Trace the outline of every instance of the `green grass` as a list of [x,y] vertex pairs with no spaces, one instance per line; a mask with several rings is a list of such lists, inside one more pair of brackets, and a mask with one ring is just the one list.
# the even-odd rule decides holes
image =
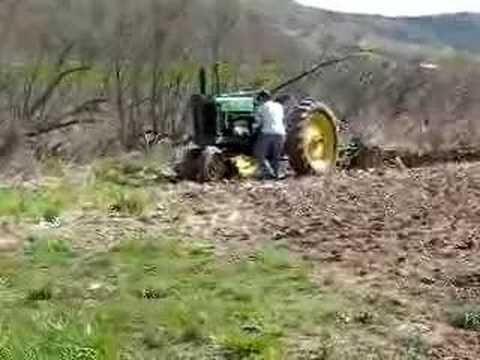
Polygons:
[[169,174],[166,174],[164,167],[162,167],[162,160],[157,157],[153,159],[145,159],[140,161],[119,159],[107,159],[97,162],[94,167],[94,174],[97,180],[101,182],[113,184],[121,186],[125,186],[137,188],[142,188],[163,183],[169,180],[168,179]]
[[28,190],[10,187],[4,188],[0,188],[0,217],[13,217],[18,220],[23,219],[28,219],[36,221],[47,220],[57,216],[67,207],[75,202],[77,198],[77,194],[65,186],[62,185],[51,188],[45,187],[34,190]]
[[152,207],[152,199],[149,191],[142,189],[132,189],[114,184],[102,183],[98,183],[89,188],[89,193],[85,195],[85,199],[96,208],[105,211],[111,211],[128,216],[142,216]]
[[120,184],[113,179],[103,176],[89,183],[79,184],[72,183],[61,177],[51,177],[51,184],[46,184],[34,189],[22,187],[0,187],[0,217],[10,217],[18,221],[32,221],[37,223],[41,221],[50,221],[70,210],[81,208],[93,208],[108,212],[114,211],[123,215],[132,216],[142,216],[152,208],[153,202],[150,190],[139,187],[132,187],[125,184]]
[[[226,264],[216,258],[208,244],[186,244],[174,239],[134,239],[125,242],[110,252],[92,255],[77,253],[70,248],[67,242],[56,239],[32,239],[22,258],[0,257],[0,359],[24,359],[26,352],[38,359],[279,359],[293,358],[288,354],[287,340],[293,336],[306,336],[320,339],[339,333],[343,336],[361,324],[338,325],[338,313],[361,306],[328,289],[320,289],[309,280],[307,266],[289,257],[286,253],[270,248],[259,251],[255,259],[234,264]],[[334,359],[333,354],[324,350],[323,359]]]

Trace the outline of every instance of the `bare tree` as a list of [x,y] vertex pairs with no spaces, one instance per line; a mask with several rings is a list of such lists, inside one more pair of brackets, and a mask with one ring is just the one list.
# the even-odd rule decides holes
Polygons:
[[[150,96],[150,120],[154,132],[160,132],[160,122],[158,109],[161,99],[160,95],[165,64],[169,61],[165,53],[170,52],[166,46],[166,42],[171,32],[171,30],[186,13],[189,1],[183,0],[167,6],[158,2],[158,0],[151,0],[151,12],[149,34],[151,41],[151,73]],[[160,22],[157,20],[162,16],[164,21]],[[175,45],[179,47],[183,45],[179,44]]]
[[223,57],[222,50],[224,42],[237,23],[239,18],[240,10],[237,2],[233,1],[215,0],[211,14],[211,19],[209,27],[209,38],[210,58],[211,64],[218,62]]

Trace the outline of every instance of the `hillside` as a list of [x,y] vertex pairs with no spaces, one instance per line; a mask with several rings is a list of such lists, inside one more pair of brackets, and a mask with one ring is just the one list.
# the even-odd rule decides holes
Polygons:
[[85,52],[98,52],[105,48],[110,35],[119,31],[119,23],[134,35],[141,36],[143,31],[135,26],[167,26],[173,44],[184,46],[184,52],[171,52],[175,56],[184,56],[187,48],[190,55],[199,56],[215,41],[214,33],[221,34],[221,46],[227,54],[244,59],[246,54],[252,57],[255,53],[264,52],[271,56],[288,57],[292,50],[299,54],[318,54],[318,49],[341,44],[368,44],[403,53],[429,53],[433,51],[449,54],[453,51],[470,52],[480,52],[480,44],[476,40],[480,35],[480,14],[466,13],[419,17],[398,18],[340,13],[303,6],[293,0],[239,0],[226,3],[217,0],[187,1],[170,2],[165,0],[149,1],[137,1],[133,7],[126,2],[105,1],[59,2],[51,0],[26,0],[19,2],[4,2],[0,4],[2,48],[8,43],[12,52],[27,52],[40,47],[54,49],[66,41],[75,40],[84,44]]
[[380,46],[391,50],[403,52],[442,52],[448,54],[453,51],[468,52],[480,52],[480,45],[477,40],[480,35],[480,14],[470,13],[447,14],[434,16],[406,17],[386,17],[374,15],[365,15],[341,13],[303,6],[293,0],[273,1],[263,1],[259,7],[258,2],[244,0],[248,3],[253,4],[273,22],[287,34],[302,42],[311,49],[316,49],[320,46],[336,41],[347,44],[356,43]]

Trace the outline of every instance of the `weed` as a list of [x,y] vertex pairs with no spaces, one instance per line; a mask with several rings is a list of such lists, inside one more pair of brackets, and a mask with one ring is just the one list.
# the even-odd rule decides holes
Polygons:
[[107,160],[99,161],[94,167],[94,174],[97,180],[101,182],[112,183],[119,185],[128,185],[128,176],[136,173],[141,171],[142,167],[138,164],[133,162],[117,160],[118,159],[105,159]]
[[33,289],[29,291],[26,297],[27,301],[34,301],[32,302],[39,301],[46,301],[51,300],[53,296],[51,288],[49,286],[45,286],[38,289]]
[[61,239],[45,237],[38,237],[32,236],[26,246],[24,253],[35,263],[40,263],[49,265],[54,264],[64,264],[74,257],[74,253],[68,241]]
[[144,191],[138,190],[126,191],[122,191],[122,188],[113,193],[113,201],[110,205],[110,209],[116,212],[127,215],[136,216],[142,216],[146,211],[149,205],[149,201],[148,194]]
[[480,305],[454,305],[449,309],[448,314],[448,320],[451,325],[458,328],[480,332]]
[[94,174],[97,181],[110,184],[133,187],[144,187],[160,183],[167,181],[171,178],[171,174],[168,174],[165,168],[150,160],[139,161],[120,159],[107,159],[97,163],[94,167]]
[[403,340],[405,360],[422,360],[427,358],[429,348],[427,344],[421,336],[417,334],[410,336]]
[[65,176],[65,164],[62,160],[62,159],[55,157],[48,157],[47,159],[43,160],[41,164],[42,166],[42,173],[48,176],[51,176],[59,178]]

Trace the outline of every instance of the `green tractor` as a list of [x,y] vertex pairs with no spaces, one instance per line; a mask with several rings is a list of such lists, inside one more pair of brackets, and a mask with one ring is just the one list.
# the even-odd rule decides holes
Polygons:
[[[257,165],[252,153],[257,134],[254,129],[255,113],[259,105],[257,97],[261,90],[221,93],[218,65],[215,65],[215,85],[214,94],[207,94],[207,77],[204,67],[199,72],[200,93],[191,97],[189,110],[193,123],[193,148],[187,151],[177,169],[180,178],[201,182],[213,182],[232,177],[253,177],[257,171]],[[327,172],[336,166],[339,154],[339,123],[334,113],[327,105],[307,97],[295,103],[286,113],[287,139],[285,149],[285,156],[291,168],[297,175],[318,174]],[[281,90],[324,67],[344,61],[359,54],[355,54],[324,62],[268,91],[275,96],[279,94]]]

